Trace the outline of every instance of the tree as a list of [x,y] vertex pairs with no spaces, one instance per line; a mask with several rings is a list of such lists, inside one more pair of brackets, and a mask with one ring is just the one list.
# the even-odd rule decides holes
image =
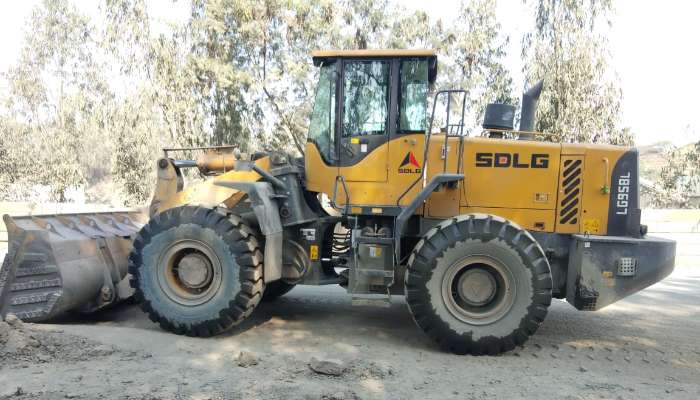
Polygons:
[[475,127],[480,123],[483,106],[489,101],[512,101],[512,82],[502,63],[504,41],[500,39],[494,0],[476,0],[462,5],[459,11],[460,24],[448,28],[422,11],[411,12],[386,0],[265,0],[192,0],[189,20],[156,33],[152,29],[146,0],[101,0],[99,18],[92,22],[66,1],[44,0],[32,15],[21,60],[4,75],[8,82],[0,113],[0,144],[0,184],[53,185],[56,199],[63,200],[67,187],[94,183],[111,175],[127,204],[140,204],[147,200],[155,181],[153,164],[163,147],[233,144],[245,151],[276,149],[303,151],[318,70],[311,65],[310,54],[313,49],[342,48],[438,48],[442,65],[438,88],[465,86],[473,113],[466,125]]
[[545,89],[540,100],[536,125],[537,130],[560,135],[565,142],[598,142],[628,145],[632,143],[633,137],[628,129],[620,129],[620,105],[622,94],[615,81],[609,78],[608,54],[604,37],[597,30],[601,22],[606,22],[611,9],[611,0],[587,0],[583,1],[561,0],[534,0],[535,26],[534,31],[526,35],[523,41],[524,72],[529,86],[542,78],[545,82]]
[[126,204],[134,206],[146,204],[150,197],[156,181],[156,160],[158,159],[159,137],[152,132],[158,132],[158,127],[146,112],[155,110],[151,96],[141,94],[141,96],[135,95],[114,108],[113,124],[111,128],[115,134],[114,153],[112,159],[112,168],[114,179],[121,191]]
[[456,21],[460,22],[451,30],[447,30],[447,37],[440,49],[445,56],[447,67],[442,69],[446,71],[440,81],[442,87],[457,83],[457,87],[467,90],[470,119],[467,128],[480,131],[486,105],[490,103],[519,104],[514,92],[512,77],[503,62],[509,37],[500,38],[501,25],[496,18],[496,0],[476,0],[461,4]]
[[662,191],[654,197],[655,205],[662,207],[678,207],[687,208],[691,206],[690,200],[690,196],[700,194],[700,141],[685,146],[679,147],[671,145],[665,152],[666,165],[662,167],[657,184],[661,187]]
[[278,0],[262,2],[250,0],[222,0],[218,1],[194,1],[191,24],[195,64],[203,101],[212,117],[213,143],[239,144],[244,149],[259,147],[286,147],[291,144],[300,152],[306,131],[306,118],[310,111],[309,100],[313,94],[312,70],[309,61],[309,52],[316,47],[327,47],[333,42],[336,10],[331,1],[315,1],[303,0],[290,2]]
[[19,60],[4,76],[8,83],[8,92],[3,96],[2,129],[12,135],[3,146],[12,161],[8,172],[2,174],[9,183],[29,183],[50,185],[56,200],[65,200],[65,193],[68,188],[84,184],[94,177],[106,173],[100,166],[105,164],[105,152],[92,152],[88,150],[96,143],[104,142],[106,133],[103,128],[101,103],[108,97],[106,84],[102,72],[102,66],[95,55],[96,49],[95,33],[87,18],[79,13],[75,7],[63,1],[45,0],[33,12]]
[[456,28],[444,29],[441,21],[433,21],[423,11],[409,12],[404,8],[391,6],[388,1],[342,1],[335,4],[328,1],[266,1],[220,0],[194,3],[192,24],[195,55],[203,92],[212,94],[205,104],[210,104],[215,139],[233,143],[255,141],[261,145],[277,148],[291,144],[300,151],[306,135],[316,72],[310,65],[309,55],[312,50],[326,48],[399,48],[422,47],[439,48],[446,66],[439,87],[465,86],[469,93],[469,108],[474,110],[474,119],[468,123],[471,127],[479,125],[486,102],[494,101],[513,102],[511,79],[502,63],[506,41],[499,41],[499,25],[495,18],[495,0],[478,0],[461,6]]
[[[106,0],[104,4],[104,20],[101,47],[118,67],[113,73],[123,85],[118,91],[121,95],[119,101],[108,104],[111,111],[109,120],[110,130],[115,133],[111,163],[113,176],[125,202],[130,205],[140,205],[147,201],[155,184],[155,162],[161,155],[161,147],[176,147],[199,146],[210,144],[212,140],[206,127],[207,114],[204,107],[197,72],[197,66],[190,54],[192,44],[190,27],[186,26],[171,26],[169,31],[156,35],[151,32],[151,26],[146,2],[142,0]],[[194,157],[194,154],[177,154],[178,157]]]

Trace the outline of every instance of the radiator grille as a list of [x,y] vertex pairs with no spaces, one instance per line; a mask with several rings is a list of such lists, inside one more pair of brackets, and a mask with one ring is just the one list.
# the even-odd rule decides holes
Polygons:
[[581,199],[581,183],[582,163],[582,159],[569,159],[564,161],[562,176],[562,190],[559,211],[559,223],[562,224],[574,225],[578,224],[578,219]]

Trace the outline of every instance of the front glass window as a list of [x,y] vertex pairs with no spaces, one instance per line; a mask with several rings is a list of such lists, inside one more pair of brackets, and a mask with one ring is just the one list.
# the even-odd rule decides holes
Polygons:
[[380,135],[385,133],[387,120],[388,108],[389,62],[383,61],[354,61],[345,64],[344,81],[344,100],[342,137],[372,135]]
[[428,60],[402,61],[400,73],[400,90],[399,99],[400,103],[399,118],[399,133],[422,133],[426,131],[427,121],[427,110],[428,78]]
[[308,140],[317,146],[322,156],[326,162],[332,162],[335,158],[335,142],[334,138],[336,85],[335,72],[335,64],[321,66],[319,82],[316,92],[314,107],[312,113],[309,127]]

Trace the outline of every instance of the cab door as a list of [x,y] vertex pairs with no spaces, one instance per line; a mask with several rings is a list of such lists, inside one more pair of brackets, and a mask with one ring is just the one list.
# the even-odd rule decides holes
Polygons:
[[343,60],[342,67],[341,97],[342,99],[338,125],[339,138],[338,143],[338,174],[347,182],[386,182],[388,174],[387,160],[389,152],[388,146],[391,60],[381,60],[361,59],[359,60]]

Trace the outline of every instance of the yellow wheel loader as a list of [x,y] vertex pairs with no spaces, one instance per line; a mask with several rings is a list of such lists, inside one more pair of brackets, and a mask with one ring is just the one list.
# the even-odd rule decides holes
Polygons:
[[[0,311],[31,321],[43,321],[69,311],[91,312],[132,295],[151,319],[173,333],[205,337],[220,333],[248,317],[260,302],[281,296],[297,285],[341,285],[356,304],[387,305],[393,295],[403,295],[416,324],[446,350],[460,354],[497,354],[524,343],[543,322],[552,298],[565,299],[578,310],[597,310],[665,278],[674,268],[675,242],[648,236],[640,220],[637,150],[607,145],[557,143],[551,136],[533,132],[535,110],[542,83],[524,93],[519,130],[514,128],[514,106],[493,103],[485,109],[483,132],[469,135],[465,130],[466,92],[458,90],[438,91],[430,108],[427,100],[437,73],[437,55],[429,50],[314,51],[311,58],[320,71],[305,153],[301,159],[280,151],[244,155],[229,147],[201,148],[195,160],[174,158],[179,149],[168,149],[157,163],[158,181],[147,219],[135,214],[111,214],[5,218],[11,243],[0,277]],[[184,187],[182,170],[195,167],[207,180]]]

